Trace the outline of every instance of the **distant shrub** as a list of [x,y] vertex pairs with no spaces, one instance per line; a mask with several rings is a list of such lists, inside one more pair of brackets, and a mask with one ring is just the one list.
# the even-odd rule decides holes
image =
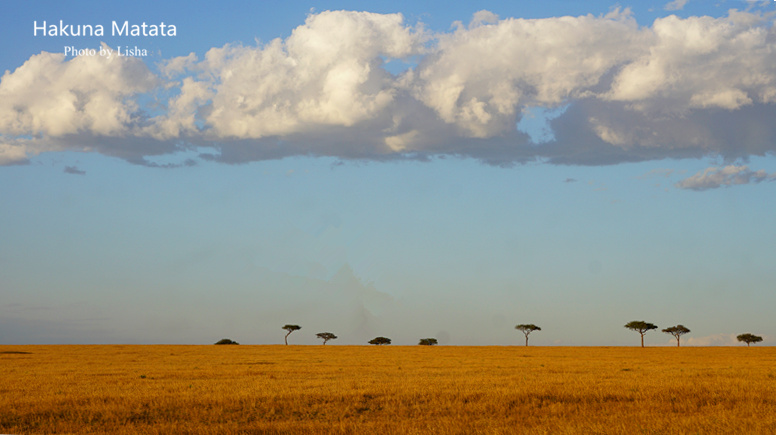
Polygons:
[[217,345],[239,345],[239,343],[230,339],[224,338],[215,343]]
[[368,342],[369,344],[378,345],[387,345],[391,344],[391,340],[390,338],[382,337],[376,337]]
[[423,338],[422,340],[421,338],[418,344],[420,345],[424,345],[428,346],[437,345],[438,343],[437,339],[435,338]]

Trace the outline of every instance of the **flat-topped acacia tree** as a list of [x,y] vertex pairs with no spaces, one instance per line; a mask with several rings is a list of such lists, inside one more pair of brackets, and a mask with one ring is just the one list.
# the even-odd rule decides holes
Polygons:
[[623,326],[626,328],[640,333],[641,337],[641,347],[644,347],[644,334],[650,330],[656,329],[659,327],[649,322],[641,321],[632,321]]
[[322,333],[317,333],[316,336],[321,339],[323,340],[323,345],[325,345],[327,341],[339,338],[334,334],[330,332],[324,332]]
[[285,344],[288,345],[287,337],[293,332],[301,329],[302,328],[298,325],[287,324],[282,327],[282,329],[288,331],[285,337]]
[[662,330],[662,332],[667,333],[675,337],[677,341],[677,347],[680,347],[680,337],[685,334],[692,332],[687,328],[680,324],[679,325],[673,326]]
[[763,341],[763,338],[759,336],[750,333],[746,333],[737,336],[737,340],[740,342],[745,342],[749,348],[751,343],[755,343]]
[[520,324],[515,326],[515,329],[519,330],[524,333],[525,337],[525,346],[528,346],[528,337],[532,332],[537,331],[541,331],[541,328],[539,326],[532,324]]

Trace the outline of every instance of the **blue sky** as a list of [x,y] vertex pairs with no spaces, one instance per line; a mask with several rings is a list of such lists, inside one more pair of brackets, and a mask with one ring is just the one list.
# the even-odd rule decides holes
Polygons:
[[[736,345],[734,335],[750,331],[772,341],[774,215],[776,76],[774,5],[768,2],[553,2],[485,2],[475,6],[437,2],[233,2],[225,7],[203,2],[138,2],[106,8],[98,2],[21,2],[5,6],[0,25],[0,229],[0,343],[211,343],[225,337],[247,344],[282,344],[286,322],[302,325],[289,342],[318,345],[315,333],[329,331],[341,337],[330,344],[362,344],[380,334],[408,346],[427,336],[452,345],[521,345],[518,322],[541,325],[530,341],[536,345],[637,345],[639,336],[621,327],[630,320],[647,320],[663,328],[682,323],[693,331],[683,339],[687,345]],[[32,36],[35,22],[105,25],[104,37]],[[109,35],[111,21],[175,25],[177,36],[117,37]],[[64,57],[64,47],[97,48],[146,48],[148,56],[134,58]],[[646,336],[649,345],[671,345],[673,337],[655,331]]]

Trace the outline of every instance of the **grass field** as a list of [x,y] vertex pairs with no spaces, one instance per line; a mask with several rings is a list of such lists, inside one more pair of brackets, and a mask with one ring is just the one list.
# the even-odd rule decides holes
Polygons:
[[151,346],[103,345],[99,346],[0,346],[0,433],[259,433],[496,434],[556,434],[579,433],[663,434],[776,433],[776,347],[707,348],[640,348],[356,346]]

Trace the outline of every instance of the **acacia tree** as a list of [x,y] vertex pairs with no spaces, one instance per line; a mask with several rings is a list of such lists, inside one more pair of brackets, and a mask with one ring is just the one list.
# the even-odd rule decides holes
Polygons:
[[656,329],[659,327],[653,324],[643,321],[632,321],[623,326],[624,327],[640,333],[641,337],[641,347],[644,347],[644,334],[650,330]]
[[520,324],[515,326],[515,329],[519,330],[524,333],[525,337],[525,346],[528,346],[528,337],[531,332],[536,331],[541,331],[540,327],[533,324]]
[[437,345],[438,343],[437,339],[435,338],[423,338],[422,340],[421,338],[418,344],[421,345],[429,345],[427,346]]
[[391,344],[391,340],[390,338],[382,337],[376,337],[368,342],[369,344],[378,345],[387,345]]
[[323,340],[323,345],[325,345],[327,341],[332,340],[338,338],[335,334],[328,332],[322,332],[324,333],[320,333],[316,334],[317,337]]
[[680,324],[679,325],[673,326],[662,330],[662,332],[667,333],[675,337],[677,341],[677,347],[680,347],[680,337],[685,334],[691,332],[688,328]]
[[746,333],[737,336],[737,340],[740,342],[745,342],[749,348],[750,343],[755,343],[763,341],[763,337],[755,335],[750,333]]
[[298,325],[287,324],[282,327],[283,330],[289,331],[288,332],[285,337],[285,344],[288,345],[287,338],[292,332],[296,331],[301,329],[302,328]]

